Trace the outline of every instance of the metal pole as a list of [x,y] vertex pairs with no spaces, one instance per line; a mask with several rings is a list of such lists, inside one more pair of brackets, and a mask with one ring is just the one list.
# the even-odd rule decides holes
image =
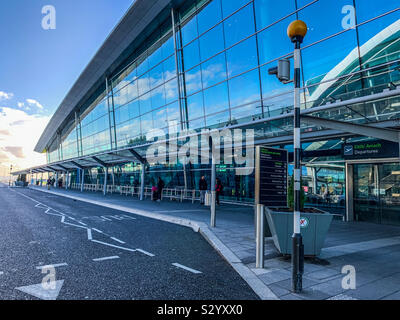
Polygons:
[[104,180],[103,195],[105,196],[107,192],[107,184],[108,172],[108,168],[106,167],[104,167]]
[[294,128],[294,232],[292,238],[292,288],[295,293],[300,293],[302,290],[302,276],[304,268],[304,250],[300,228],[301,194],[301,134],[300,127],[301,123],[300,118],[300,89],[301,85],[300,80],[301,57],[300,52],[300,46],[307,31],[307,27],[304,22],[297,20],[290,25],[288,29],[288,34],[295,46],[294,55]]
[[215,226],[216,228],[216,192],[215,188],[216,182],[216,166],[214,152],[213,147],[212,149],[212,157],[211,176],[211,219],[210,226],[214,228]]
[[42,188],[43,184],[43,173],[42,171],[41,178],[40,185]]
[[81,192],[85,191],[84,190],[84,184],[85,170],[83,169],[81,169]]
[[68,183],[69,177],[69,173],[70,172],[66,171],[65,176],[65,190],[68,190]]
[[141,177],[141,181],[140,196],[140,200],[143,201],[144,199],[145,180],[145,165],[143,162],[142,164]]
[[56,172],[55,181],[56,179],[55,184],[55,188],[57,189],[58,188],[58,184],[59,174],[60,173]]
[[264,205],[260,204],[257,204],[257,224],[256,245],[256,268],[264,268]]

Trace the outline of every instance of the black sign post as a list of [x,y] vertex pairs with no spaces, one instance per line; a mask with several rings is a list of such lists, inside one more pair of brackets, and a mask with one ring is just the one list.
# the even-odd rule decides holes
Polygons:
[[288,151],[283,149],[278,149],[260,146],[256,146],[256,150],[255,169],[256,167],[255,178],[255,204],[256,210],[255,215],[256,237],[256,268],[264,268],[264,237],[269,233],[265,227],[266,221],[264,212],[265,206],[283,207],[287,207],[288,163]]

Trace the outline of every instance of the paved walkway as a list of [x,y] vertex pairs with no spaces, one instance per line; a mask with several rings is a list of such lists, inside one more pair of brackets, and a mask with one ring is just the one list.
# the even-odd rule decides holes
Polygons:
[[[155,202],[149,200],[141,201],[134,197],[115,194],[104,197],[101,193],[80,192],[61,189],[51,189],[52,193],[106,206],[111,206],[118,209],[180,224],[193,227],[196,231],[200,231],[231,264],[263,299],[271,299],[400,299],[400,227],[379,225],[359,222],[350,223],[334,220],[332,224],[319,259],[306,259],[302,294],[291,294],[291,260],[281,256],[275,248],[271,238],[265,239],[265,269],[255,269],[255,244],[254,215],[252,207],[225,204],[217,208],[217,228],[209,229],[210,213],[209,209],[197,203],[193,204],[188,201],[183,203],[167,200]],[[346,274],[342,274],[342,267],[352,265],[356,272],[356,289],[343,289],[342,282]],[[47,191],[45,188],[31,187],[36,190]]]

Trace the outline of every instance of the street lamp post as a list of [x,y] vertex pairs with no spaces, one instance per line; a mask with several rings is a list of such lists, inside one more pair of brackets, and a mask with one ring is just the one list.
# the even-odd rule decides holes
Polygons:
[[14,166],[10,165],[10,176],[9,185],[11,188],[12,184],[12,171],[13,167]]
[[294,233],[292,237],[292,288],[295,293],[298,293],[302,291],[302,276],[304,269],[304,248],[300,228],[300,212],[301,208],[300,204],[301,190],[301,152],[300,111],[300,68],[301,64],[300,47],[307,32],[307,27],[305,23],[299,19],[290,24],[287,30],[287,33],[292,42],[295,46],[294,55]]

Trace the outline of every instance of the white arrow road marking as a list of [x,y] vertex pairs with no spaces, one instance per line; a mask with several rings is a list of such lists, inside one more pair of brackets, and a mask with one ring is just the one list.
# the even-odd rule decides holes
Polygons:
[[0,272],[0,275],[4,275],[4,272]]
[[65,266],[69,266],[68,265],[67,263],[61,263],[57,264],[55,264],[40,266],[38,266],[35,268],[39,270],[44,269],[53,268]]
[[110,257],[106,257],[93,259],[93,261],[97,262],[109,260],[118,259],[121,257],[117,256],[112,256]]
[[[79,221],[74,218],[67,215],[48,206],[43,204],[36,200],[22,193],[12,190],[22,196],[36,203],[35,207],[45,209],[45,214],[61,217],[61,223],[74,227],[86,230],[87,234],[88,240],[96,243],[124,250],[132,252],[140,252],[144,254],[149,256],[154,257],[155,255],[145,251],[141,249],[134,249],[123,247],[118,246],[108,243],[100,241],[93,239],[92,229],[93,230],[101,234],[109,236],[113,240],[122,244],[126,243],[116,238],[110,236],[99,230],[93,228],[87,227],[87,225]],[[75,221],[81,225],[77,225],[72,223],[66,222],[66,218]],[[109,221],[114,221],[109,219],[104,216],[100,217]],[[111,217],[115,218],[114,216]],[[134,219],[136,218],[131,218]]]
[[56,286],[55,290],[49,289],[44,289],[42,285],[43,284],[38,284],[27,286],[15,288],[15,289],[33,296],[40,299],[45,300],[56,300],[59,294],[64,282],[64,280],[59,280],[55,282]]
[[199,274],[203,273],[199,271],[185,266],[178,263],[174,263],[171,265],[175,265],[174,266],[185,270],[191,272],[195,274]]

